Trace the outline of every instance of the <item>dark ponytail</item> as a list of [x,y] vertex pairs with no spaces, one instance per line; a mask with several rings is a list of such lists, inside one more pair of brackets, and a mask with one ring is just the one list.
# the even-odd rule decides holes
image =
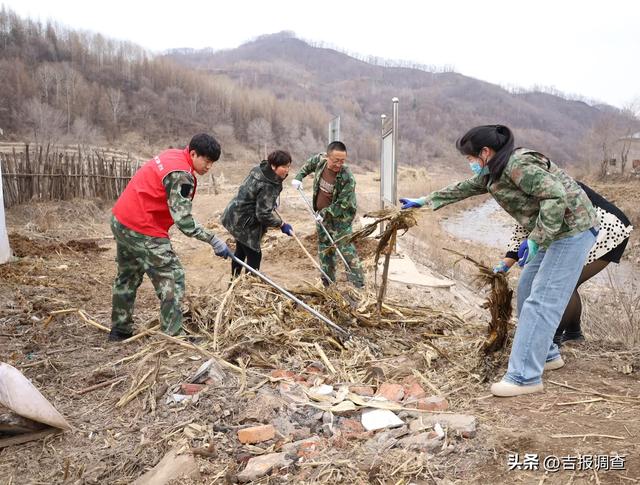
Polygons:
[[501,175],[514,149],[514,138],[510,129],[503,125],[484,125],[472,128],[460,138],[456,142],[456,147],[463,155],[478,156],[483,147],[488,147],[495,151],[495,155],[489,160],[488,165],[491,180],[497,180]]

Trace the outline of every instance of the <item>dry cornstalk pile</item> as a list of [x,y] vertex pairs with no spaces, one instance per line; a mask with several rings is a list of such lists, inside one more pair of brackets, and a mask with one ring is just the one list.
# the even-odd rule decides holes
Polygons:
[[[448,361],[436,378],[442,385],[447,386],[447,374],[463,374],[477,382],[478,350],[481,345],[481,326],[465,321],[455,313],[424,306],[412,307],[391,301],[384,304],[379,315],[375,295],[370,291],[347,290],[339,287],[320,288],[309,286],[290,291],[354,336],[346,343],[322,322],[268,286],[248,275],[235,280],[225,295],[219,296],[203,291],[188,298],[189,310],[185,316],[188,329],[207,338],[197,344],[229,362],[255,370],[279,368],[299,370],[314,362],[327,369],[340,381],[350,383],[363,383],[385,378],[418,373],[429,388],[436,388],[428,375],[436,370],[435,361]],[[385,365],[395,361],[397,365]]]

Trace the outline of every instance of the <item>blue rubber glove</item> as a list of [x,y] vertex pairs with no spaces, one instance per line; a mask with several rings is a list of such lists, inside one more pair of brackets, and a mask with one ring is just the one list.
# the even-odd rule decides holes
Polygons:
[[496,264],[493,269],[493,273],[506,273],[509,271],[510,267],[502,260]]
[[528,239],[522,243],[518,251],[518,266],[522,267],[533,259],[537,253],[539,248],[538,244],[534,240]]
[[281,227],[281,231],[289,236],[293,236],[293,229],[291,225],[287,223],[283,223]]
[[225,242],[214,235],[210,241],[210,245],[211,245],[216,255],[225,259],[227,258],[232,254]]
[[423,207],[426,203],[426,197],[421,197],[419,198],[400,198],[399,200],[402,205],[401,209],[418,208]]

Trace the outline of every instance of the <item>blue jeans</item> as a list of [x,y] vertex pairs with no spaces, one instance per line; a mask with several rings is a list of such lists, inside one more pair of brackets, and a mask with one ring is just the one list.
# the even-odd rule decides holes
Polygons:
[[596,240],[597,230],[591,229],[570,237],[553,242],[547,250],[540,250],[530,262],[526,264],[519,281],[517,296],[517,307],[518,323],[509,360],[508,369],[504,380],[519,385],[534,385],[540,383],[545,362],[560,359],[560,353],[557,345],[553,343],[553,337],[578,280],[589,252]]

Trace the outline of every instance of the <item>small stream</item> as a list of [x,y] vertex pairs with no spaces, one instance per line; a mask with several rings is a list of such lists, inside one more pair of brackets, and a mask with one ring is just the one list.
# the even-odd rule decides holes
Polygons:
[[[443,228],[450,234],[460,240],[483,244],[490,247],[504,250],[511,236],[515,222],[493,199],[489,200],[471,209],[465,211],[442,222]],[[623,260],[619,265],[611,264],[602,272],[595,276],[592,281],[600,285],[609,287],[613,283],[617,287],[631,284],[634,280],[634,269],[632,263]]]

